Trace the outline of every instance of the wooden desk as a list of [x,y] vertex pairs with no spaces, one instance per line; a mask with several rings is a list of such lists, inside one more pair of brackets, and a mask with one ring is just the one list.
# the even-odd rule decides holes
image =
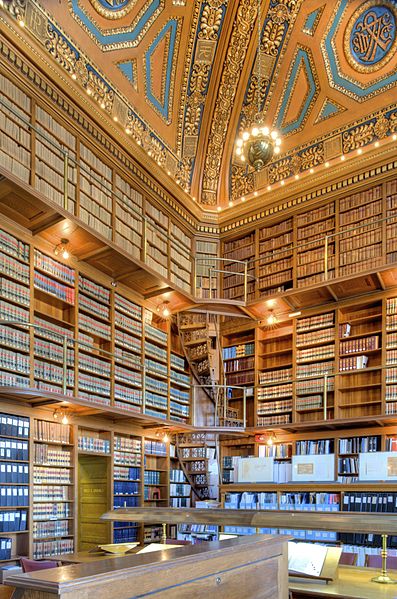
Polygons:
[[15,599],[131,599],[150,597],[154,599],[205,599],[212,596],[221,599],[288,599],[287,544],[288,536],[255,535],[228,540],[204,543],[200,545],[184,546],[141,555],[137,554],[66,566],[24,574],[15,574],[7,577],[6,584],[16,587]]
[[[62,565],[64,565],[90,563],[112,559],[123,558],[127,557],[135,553],[134,551],[127,554],[117,554],[105,553],[102,551],[94,552],[84,551],[74,553],[70,554],[67,554],[60,556],[58,561],[62,562]],[[138,546],[137,550],[143,548]]]
[[[338,569],[338,578],[332,582],[326,584],[308,580],[297,582],[298,579],[290,579],[289,588],[293,593],[293,599],[304,599],[315,598],[330,599],[334,598],[343,599],[393,599],[397,598],[397,585],[384,585],[371,582],[371,578],[379,573],[377,569],[340,566]],[[390,575],[397,579],[397,571],[391,571]]]

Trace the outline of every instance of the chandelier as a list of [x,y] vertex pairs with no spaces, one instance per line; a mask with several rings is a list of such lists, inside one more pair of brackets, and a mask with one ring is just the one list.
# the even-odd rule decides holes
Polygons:
[[266,126],[261,109],[261,93],[262,79],[261,66],[262,62],[261,57],[261,0],[258,0],[257,20],[258,28],[257,71],[257,88],[256,92],[257,98],[257,112],[254,117],[254,121],[250,128],[242,130],[239,137],[236,142],[236,154],[242,162],[246,162],[257,171],[260,171],[265,165],[269,163],[274,154],[278,154],[280,151],[281,140],[277,131]]

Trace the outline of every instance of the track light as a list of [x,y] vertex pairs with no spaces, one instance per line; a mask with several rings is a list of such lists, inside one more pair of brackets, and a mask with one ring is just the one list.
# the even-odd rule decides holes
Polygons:
[[59,255],[65,260],[69,259],[70,255],[69,248],[68,250],[69,241],[68,239],[62,238],[59,244],[57,244],[54,248],[54,253],[57,257]]

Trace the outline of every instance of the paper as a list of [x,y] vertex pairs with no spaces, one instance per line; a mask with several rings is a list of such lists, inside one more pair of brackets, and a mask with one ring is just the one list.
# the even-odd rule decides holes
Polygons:
[[142,549],[137,552],[137,554],[146,553],[170,549],[178,547],[182,547],[182,545],[165,544],[155,543],[151,543]]
[[321,545],[317,545],[306,543],[300,543],[288,542],[288,570],[294,572],[300,573],[313,576],[320,576],[327,553],[327,547]]

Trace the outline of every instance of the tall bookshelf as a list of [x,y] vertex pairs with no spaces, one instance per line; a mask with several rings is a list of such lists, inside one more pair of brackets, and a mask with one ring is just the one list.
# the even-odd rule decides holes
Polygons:
[[254,398],[255,376],[255,330],[251,329],[222,334],[222,355],[226,386],[231,386],[242,387],[239,389],[229,389],[228,404],[230,407],[238,410],[240,417],[243,413],[243,409],[244,387],[246,395],[246,413],[248,426],[252,426],[254,422]]
[[[274,482],[264,483],[246,483],[232,482],[236,479],[228,475],[229,482],[224,481],[221,487],[221,496],[224,508],[327,512],[338,511],[361,511],[364,517],[367,512],[380,512],[395,513],[395,501],[397,497],[396,481],[359,481],[359,456],[366,454],[397,450],[397,440],[393,426],[385,427],[373,427],[349,429],[335,431],[320,431],[293,433],[279,432],[274,437],[272,445],[268,445],[269,435],[257,435],[248,446],[245,440],[230,440],[222,443],[222,458],[225,468],[237,467],[238,456],[244,457],[249,455],[274,457]],[[298,540],[331,544],[343,544],[343,551],[352,551],[358,554],[358,565],[364,565],[365,554],[380,553],[380,538],[369,535],[343,534],[309,530],[262,529],[262,533],[283,534],[290,534]],[[334,464],[334,479],[327,482],[315,481],[291,482],[291,470],[286,480],[278,477],[280,464],[287,464],[297,456],[321,456],[330,455]],[[256,528],[234,527],[225,527],[225,532],[236,534],[256,534]],[[395,547],[393,540],[390,546]]]
[[292,422],[293,402],[293,389],[294,369],[292,353],[293,349],[293,328],[289,322],[273,331],[267,331],[258,328],[257,354],[258,364],[257,395],[256,412],[258,426],[280,425]]
[[[34,266],[33,275],[34,279],[33,304],[35,324],[43,328],[34,328],[34,386],[39,389],[58,392],[63,392],[63,371],[62,364],[63,358],[62,339],[59,334],[65,334],[72,339],[74,335],[76,294],[75,289],[75,270],[35,248],[34,253]],[[68,363],[66,383],[66,394],[72,394],[75,386],[74,369],[74,347],[69,345],[67,359]],[[51,342],[51,348],[47,343]]]
[[75,498],[76,494],[75,481],[74,441],[70,425],[38,419],[33,420],[33,458],[32,525],[33,547],[32,554],[35,559],[49,558],[73,552],[75,548]]
[[339,417],[343,418],[352,417],[358,417],[363,414],[370,415],[381,414],[384,410],[382,403],[383,386],[382,365],[382,301],[375,301],[339,310],[339,352],[338,401]]
[[[103,276],[96,279],[91,268],[89,277],[84,269],[78,270],[63,260],[52,256],[46,245],[46,251],[3,229],[0,232],[0,320],[15,320],[24,323],[33,323],[34,327],[21,327],[16,324],[8,324],[0,327],[0,385],[37,389],[46,392],[65,394],[106,407],[114,406],[125,411],[143,412],[150,416],[182,422],[190,422],[190,378],[188,364],[169,333],[169,323],[133,301],[127,290],[113,288]],[[64,381],[64,354],[66,358],[66,376]],[[145,387],[145,407],[142,394]]]
[[327,312],[305,318],[296,319],[296,335],[295,340],[296,348],[296,368],[295,372],[296,380],[295,386],[296,398],[296,421],[320,420],[324,419],[325,413],[327,418],[334,418],[335,358],[335,312]]
[[0,416],[0,535],[3,541],[5,554],[4,559],[0,560],[0,564],[14,561],[19,556],[25,556],[29,555],[31,528],[30,499],[31,459],[29,449],[30,427],[30,421],[28,417],[12,415],[2,412]]
[[136,410],[141,409],[142,403],[142,321],[142,307],[127,299],[118,293],[114,293],[114,352],[115,356],[114,363],[114,402],[118,407]]
[[213,298],[218,297],[219,289],[219,274],[215,271],[219,270],[219,262],[217,259],[219,256],[219,244],[218,240],[196,238],[195,245],[195,274],[196,278],[195,285],[195,293],[196,297],[204,299],[212,297]]
[[167,324],[154,321],[150,312],[146,311],[145,314],[144,334],[145,376],[145,413],[162,419],[166,419],[168,415],[168,393],[169,385],[168,381],[169,375],[168,353],[167,349],[168,345],[168,331],[161,328],[162,326],[167,329]]
[[[244,281],[245,265],[239,262],[249,262],[247,272],[248,276],[247,285],[247,300],[249,301],[255,298],[255,284],[254,280],[255,274],[255,264],[251,261],[255,256],[255,245],[256,239],[255,232],[231,241],[225,241],[223,244],[222,256],[228,260],[224,261],[222,270],[227,271],[223,273],[223,298],[231,300],[244,300]],[[238,264],[232,261],[239,260]]]
[[[0,230],[0,320],[29,322],[31,318],[30,305],[31,294],[30,277],[30,246],[4,230]],[[12,324],[0,327],[0,385],[16,385],[22,387],[29,387],[30,383],[31,363],[30,357],[31,339],[31,333],[25,328],[20,328]]]
[[[115,433],[113,439],[113,505],[114,509],[126,507],[139,507],[142,503],[142,442],[141,438],[130,435],[123,435]],[[113,542],[116,543],[140,541],[140,524],[132,522],[121,522],[117,521],[113,523]]]
[[114,239],[117,244],[135,258],[141,259],[141,254],[143,231],[143,217],[142,213],[143,203],[143,195],[131,185],[127,180],[116,173],[115,180],[115,228]]
[[294,246],[293,218],[288,218],[280,223],[259,229],[259,253],[258,290],[260,296],[273,295],[271,294],[283,292],[293,287]]

